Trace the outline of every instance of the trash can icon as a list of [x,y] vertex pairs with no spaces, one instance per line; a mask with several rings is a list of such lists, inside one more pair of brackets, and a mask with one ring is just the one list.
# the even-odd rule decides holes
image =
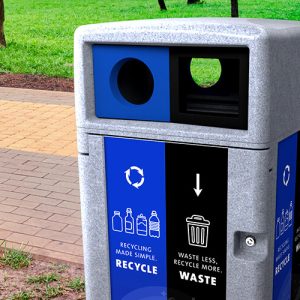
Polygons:
[[208,244],[208,240],[209,232],[210,221],[206,220],[203,216],[197,215],[193,215],[192,217],[186,218],[188,235],[188,239],[189,245],[203,248],[207,248]]

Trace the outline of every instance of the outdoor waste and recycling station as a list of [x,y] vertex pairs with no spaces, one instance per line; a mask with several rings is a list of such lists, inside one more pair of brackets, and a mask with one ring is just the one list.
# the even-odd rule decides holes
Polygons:
[[[87,300],[223,300],[300,300],[300,109],[300,22],[247,19],[225,19],[196,18],[132,21],[82,26],[75,33],[75,83],[76,107],[86,289]],[[211,87],[198,86],[191,75],[190,63],[193,58],[215,59],[221,63],[220,79]]]

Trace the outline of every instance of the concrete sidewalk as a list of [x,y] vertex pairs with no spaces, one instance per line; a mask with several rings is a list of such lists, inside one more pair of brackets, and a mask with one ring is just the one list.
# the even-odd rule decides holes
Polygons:
[[19,247],[22,243],[30,253],[75,263],[82,263],[82,247],[79,193],[76,150],[76,139],[73,94],[69,93],[28,90],[8,88],[0,88],[0,240],[5,240],[8,247]]

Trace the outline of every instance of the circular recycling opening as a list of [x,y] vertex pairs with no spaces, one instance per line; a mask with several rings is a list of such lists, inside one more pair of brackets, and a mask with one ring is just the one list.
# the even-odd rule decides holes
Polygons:
[[119,90],[122,96],[129,102],[133,104],[138,105],[144,104],[149,101],[152,96],[154,88],[154,79],[152,74],[150,70],[146,64],[141,61],[137,59],[127,59],[121,66],[118,73],[117,82]]

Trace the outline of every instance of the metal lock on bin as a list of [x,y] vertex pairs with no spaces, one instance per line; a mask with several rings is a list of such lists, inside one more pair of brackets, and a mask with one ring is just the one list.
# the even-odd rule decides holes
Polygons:
[[[165,300],[169,299],[184,300],[216,299],[223,300],[300,300],[300,248],[299,243],[300,221],[300,100],[300,59],[300,23],[295,21],[258,20],[254,19],[174,19],[120,22],[79,27],[75,35],[75,88],[84,254],[87,300]],[[191,62],[194,58],[215,59],[220,62],[221,72],[219,80],[211,87],[198,86],[191,75]]]

